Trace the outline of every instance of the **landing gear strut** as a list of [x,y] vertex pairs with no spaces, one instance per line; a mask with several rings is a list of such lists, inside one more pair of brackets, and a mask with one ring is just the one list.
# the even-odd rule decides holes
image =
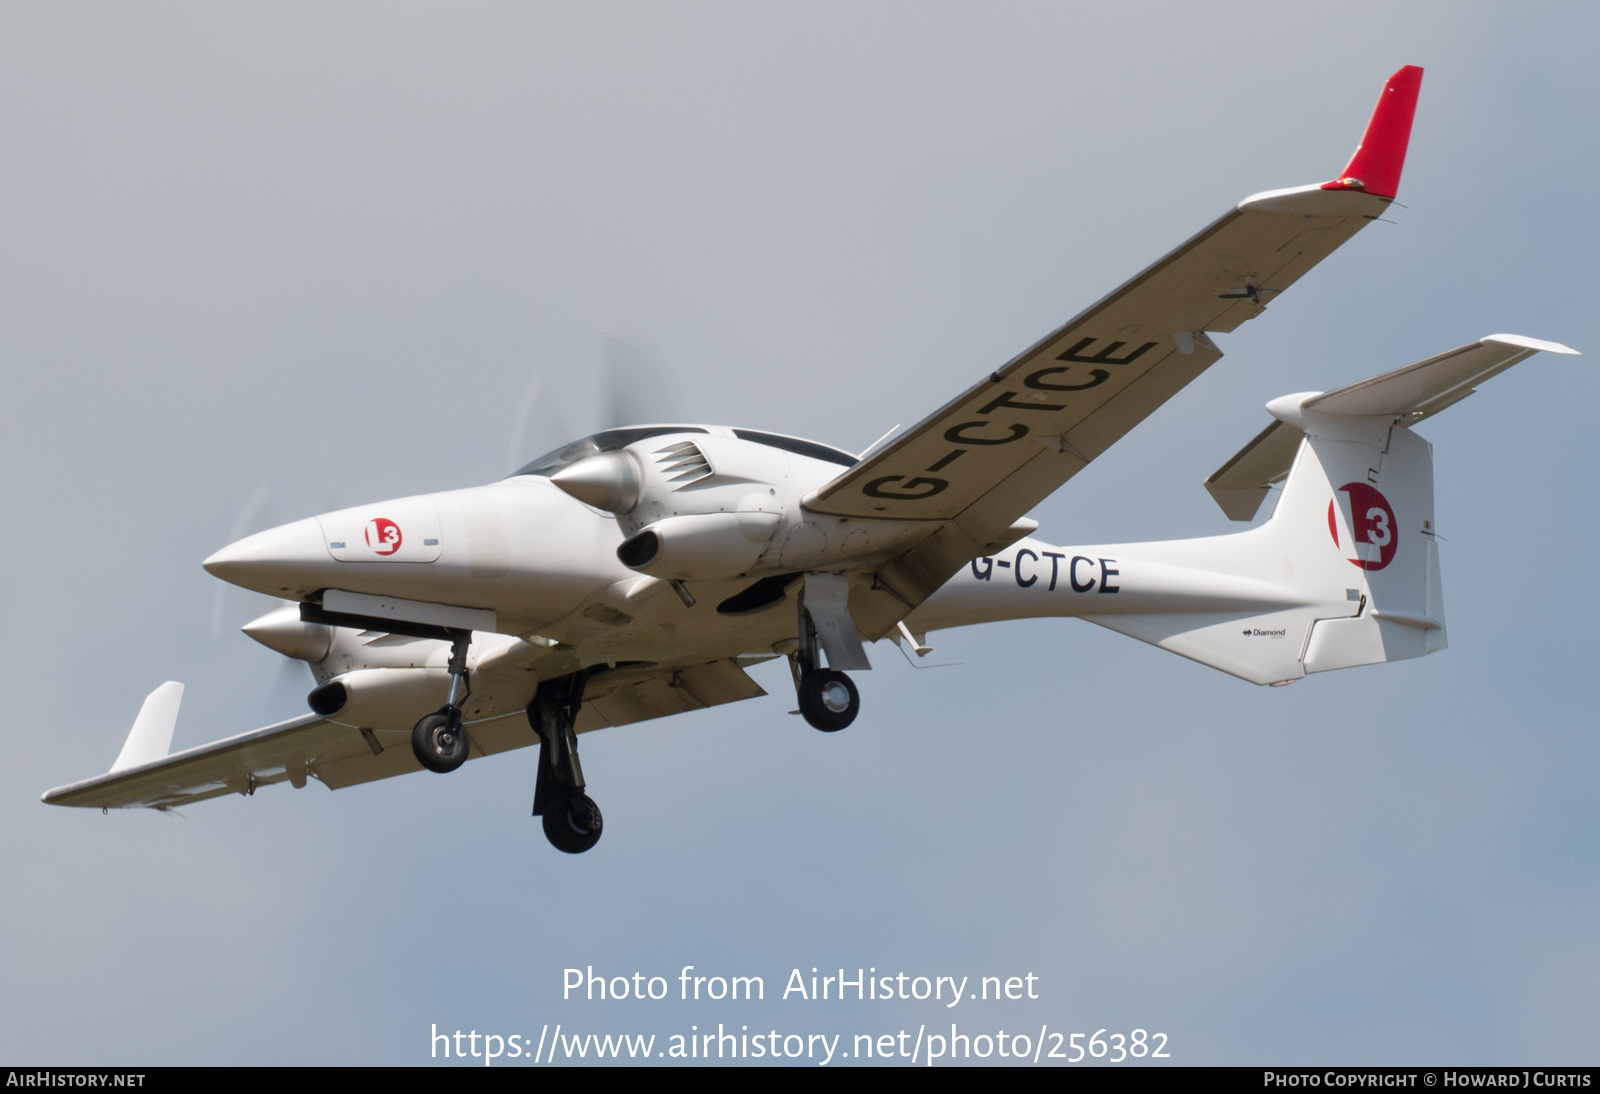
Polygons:
[[790,665],[796,688],[800,712],[807,722],[815,728],[825,732],[834,732],[849,726],[858,714],[860,706],[859,694],[852,680],[843,672],[830,668],[819,668],[820,642],[816,627],[810,614],[802,607],[799,614],[799,646],[790,656]]
[[586,794],[574,727],[581,705],[588,674],[587,669],[569,676],[542,682],[527,710],[529,722],[541,741],[533,814],[542,817],[544,833],[552,845],[562,852],[576,854],[589,850],[598,842],[603,830],[603,818],[597,805]]
[[415,726],[412,733],[412,745],[415,756],[424,767],[437,773],[448,773],[460,767],[469,758],[470,742],[462,724],[462,705],[471,691],[465,662],[472,635],[468,632],[456,632],[452,637],[451,656],[448,665],[450,688],[446,705],[437,712],[424,716]]

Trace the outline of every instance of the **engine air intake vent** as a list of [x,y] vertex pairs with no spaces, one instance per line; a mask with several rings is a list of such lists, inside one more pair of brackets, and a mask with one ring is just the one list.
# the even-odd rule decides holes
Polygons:
[[673,490],[679,490],[710,477],[713,472],[708,460],[697,445],[689,441],[682,441],[658,450],[654,456],[664,478],[673,484]]

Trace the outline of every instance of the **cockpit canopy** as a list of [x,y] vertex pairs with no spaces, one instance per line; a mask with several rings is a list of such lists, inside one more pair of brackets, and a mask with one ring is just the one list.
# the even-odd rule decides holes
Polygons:
[[[702,426],[680,425],[657,425],[612,429],[593,434],[545,454],[514,472],[512,477],[526,475],[550,476],[568,466],[593,455],[618,451],[640,440],[668,434],[708,434],[713,431]],[[816,442],[753,430],[735,429],[729,431],[739,439],[764,445],[807,457],[848,467],[853,466],[859,461],[849,453]]]
[[654,436],[678,433],[708,433],[704,427],[675,425],[661,425],[606,430],[572,442],[556,450],[546,453],[514,472],[512,477],[527,475],[549,476],[565,467],[596,454],[615,452],[637,441]]

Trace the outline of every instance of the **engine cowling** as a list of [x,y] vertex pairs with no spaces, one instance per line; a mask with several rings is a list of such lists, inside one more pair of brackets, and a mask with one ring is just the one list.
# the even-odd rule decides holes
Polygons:
[[778,513],[746,511],[668,517],[649,524],[624,540],[617,550],[618,559],[631,568],[658,578],[681,580],[725,580],[743,577],[755,568],[782,522]]
[[449,696],[449,674],[442,668],[390,668],[358,669],[330,679],[312,691],[306,699],[315,713],[342,723],[377,729],[410,729],[420,716],[443,705]]

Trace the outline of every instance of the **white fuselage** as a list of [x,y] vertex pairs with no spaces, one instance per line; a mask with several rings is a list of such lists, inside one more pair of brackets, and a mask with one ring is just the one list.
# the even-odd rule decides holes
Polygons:
[[[704,451],[715,472],[685,487],[654,481],[630,513],[618,515],[582,503],[539,474],[520,474],[489,485],[367,504],[295,522],[241,540],[205,560],[208,571],[230,582],[286,600],[306,602],[334,590],[494,612],[494,632],[580,649],[599,660],[665,661],[766,652],[797,633],[795,611],[741,611],[725,603],[760,579],[817,570],[860,570],[917,531],[902,524],[814,516],[801,509],[800,499],[841,472],[841,465],[697,427],[701,432],[649,438],[647,450],[688,439]],[[625,566],[617,557],[617,546],[640,527],[667,527],[698,520],[732,546],[714,553],[707,579],[686,570],[684,584],[696,602],[692,608],[671,590],[671,580]],[[743,557],[732,573],[725,558]]]
[[[616,514],[585,503],[538,470],[484,486],[363,505],[290,524],[239,541],[205,561],[218,577],[286,600],[334,605],[356,599],[430,611],[466,613],[472,623],[470,719],[499,717],[526,706],[540,681],[600,666],[641,665],[670,669],[719,661],[744,663],[793,652],[799,635],[798,578],[809,572],[843,573],[864,584],[882,561],[931,531],[932,523],[819,517],[800,502],[839,473],[849,455],[816,458],[703,426],[659,430],[590,465],[578,489],[627,510]],[[1369,573],[1349,561],[1328,529],[1329,481],[1311,456],[1289,515],[1236,535],[1145,544],[1062,548],[1028,537],[968,562],[902,621],[911,633],[1031,616],[1079,616],[1263,684],[1295,678],[1318,667],[1307,659],[1309,629],[1318,621],[1360,616],[1370,593]],[[366,724],[400,730],[448,691],[447,641],[392,634],[374,621],[365,629],[300,623],[298,604],[246,629],[277,650],[309,662],[319,681],[345,680]],[[625,566],[618,548],[660,530],[660,548],[646,565]],[[1430,627],[1426,575],[1418,570],[1419,605],[1405,610]],[[1413,523],[1426,528],[1432,499],[1418,499]]]

